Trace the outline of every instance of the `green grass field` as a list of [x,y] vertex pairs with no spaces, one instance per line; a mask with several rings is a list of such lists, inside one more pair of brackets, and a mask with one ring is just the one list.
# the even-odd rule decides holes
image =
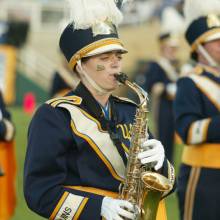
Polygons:
[[[23,171],[24,161],[26,149],[26,141],[28,124],[29,124],[31,117],[23,113],[22,109],[17,107],[11,107],[10,110],[12,114],[13,120],[16,126],[16,143],[17,165],[17,207],[15,213],[15,214],[12,220],[41,220],[45,218],[43,218],[38,216],[29,210],[24,200],[23,193]],[[166,199],[167,201],[168,220],[178,220],[178,207],[177,203],[176,194],[174,193]],[[175,164],[176,170],[178,170],[180,154],[181,154],[181,146],[177,146],[176,149]]]

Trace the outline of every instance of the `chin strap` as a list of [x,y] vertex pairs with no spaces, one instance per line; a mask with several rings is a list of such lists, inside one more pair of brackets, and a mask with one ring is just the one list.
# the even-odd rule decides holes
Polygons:
[[215,67],[219,67],[218,63],[213,59],[204,47],[200,44],[198,46],[198,51],[202,54],[209,64],[210,66]]
[[84,71],[81,64],[81,60],[77,61],[77,64],[80,70],[80,74],[82,74],[85,78],[88,83],[96,90],[98,94],[103,95],[108,94],[109,92],[109,91],[102,88],[89,76],[85,70]]

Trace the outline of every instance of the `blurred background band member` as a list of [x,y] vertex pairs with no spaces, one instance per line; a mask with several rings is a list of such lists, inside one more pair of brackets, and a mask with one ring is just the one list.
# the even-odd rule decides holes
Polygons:
[[0,220],[9,220],[12,216],[14,213],[16,202],[15,184],[15,180],[16,166],[15,161],[14,142],[13,142],[15,131],[14,125],[12,124],[11,119],[10,113],[7,111],[3,100],[1,92],[0,93],[0,167],[2,176],[0,176]]
[[[60,38],[60,47],[72,69],[77,71],[81,81],[75,90],[70,92],[67,96],[50,100],[38,109],[31,122],[28,134],[28,147],[26,157],[24,175],[24,195],[29,207],[41,216],[51,219],[72,219],[97,220],[103,217],[108,220],[125,218],[134,219],[134,207],[130,202],[118,199],[119,184],[124,180],[124,175],[130,141],[123,133],[119,124],[129,128],[133,121],[137,107],[133,102],[112,96],[112,92],[119,86],[114,76],[122,70],[122,54],[127,52],[118,36],[116,27],[112,22],[116,24],[121,20],[122,15],[115,5],[115,1],[85,1],[71,1],[74,23],[67,25]],[[165,158],[164,149],[161,143],[153,139],[143,141],[143,147],[150,146],[150,150],[143,150],[138,156],[142,164],[155,163],[153,170],[164,174],[174,184],[175,177],[173,167]],[[159,210],[161,215],[157,218],[161,220],[167,218],[163,208]]]
[[60,67],[56,69],[53,75],[52,82],[51,81],[50,97],[58,97],[66,95],[69,92],[73,89],[75,88],[79,81],[79,80],[76,73],[75,75],[71,70],[68,65],[68,63],[63,55],[61,55],[61,63]]
[[220,98],[219,100],[220,89],[220,1],[216,0],[210,0],[201,2],[198,0],[185,0],[184,11],[187,23],[187,29],[185,35],[187,41],[191,47],[191,56],[197,63],[195,69],[187,76],[181,78],[178,82],[178,88],[175,103],[176,128],[178,133],[186,145],[183,152],[182,159],[182,163],[179,176],[178,194],[181,218],[184,220],[213,220],[220,219],[220,208],[219,210],[220,194],[219,188],[220,182],[220,123]]
[[178,78],[179,72],[178,74],[179,69],[178,50],[179,50],[180,38],[179,34],[183,24],[183,19],[179,13],[172,7],[167,7],[164,11],[162,15],[161,27],[161,31],[158,39],[160,51],[160,58],[157,60],[148,62],[147,68],[145,72],[145,80],[141,81],[143,82],[142,87],[149,92],[151,99],[152,105],[152,109],[155,132],[156,137],[164,144],[165,148],[166,154],[169,160],[173,161],[174,129],[173,102],[175,96],[176,90],[176,82]]

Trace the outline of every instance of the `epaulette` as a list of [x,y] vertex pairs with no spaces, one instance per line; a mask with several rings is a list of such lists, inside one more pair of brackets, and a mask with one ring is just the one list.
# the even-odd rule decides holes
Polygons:
[[113,99],[114,97],[116,101],[126,103],[132,104],[136,106],[137,106],[137,103],[136,103],[130,99],[129,98],[116,96],[114,94]]
[[82,98],[78,96],[73,95],[71,96],[67,96],[55,98],[48,100],[46,103],[54,107],[56,107],[61,103],[66,103],[76,105],[80,105],[82,101]]
[[180,75],[180,78],[186,77],[193,74],[199,75],[202,74],[202,73],[204,70],[202,66],[196,65],[198,66],[196,66],[191,70],[190,71]]
[[203,67],[198,65],[199,66],[194,67],[192,71],[192,73],[197,74],[195,75],[199,75],[204,71]]

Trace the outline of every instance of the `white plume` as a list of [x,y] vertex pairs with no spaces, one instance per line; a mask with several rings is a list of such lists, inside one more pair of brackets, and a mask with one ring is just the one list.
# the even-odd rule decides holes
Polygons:
[[122,20],[123,17],[122,14],[115,4],[115,0],[68,0],[70,4],[70,14],[71,18],[74,22],[74,28],[77,29],[86,29],[92,26],[92,25],[102,21],[108,20],[110,21],[117,26]]
[[188,25],[194,20],[202,16],[206,16],[209,14],[219,14],[220,16],[220,0],[185,0],[184,9],[184,13],[186,20],[187,25]]
[[184,31],[184,19],[176,9],[172,7],[166,7],[163,11],[161,20],[161,34],[172,33],[176,34],[180,33]]

